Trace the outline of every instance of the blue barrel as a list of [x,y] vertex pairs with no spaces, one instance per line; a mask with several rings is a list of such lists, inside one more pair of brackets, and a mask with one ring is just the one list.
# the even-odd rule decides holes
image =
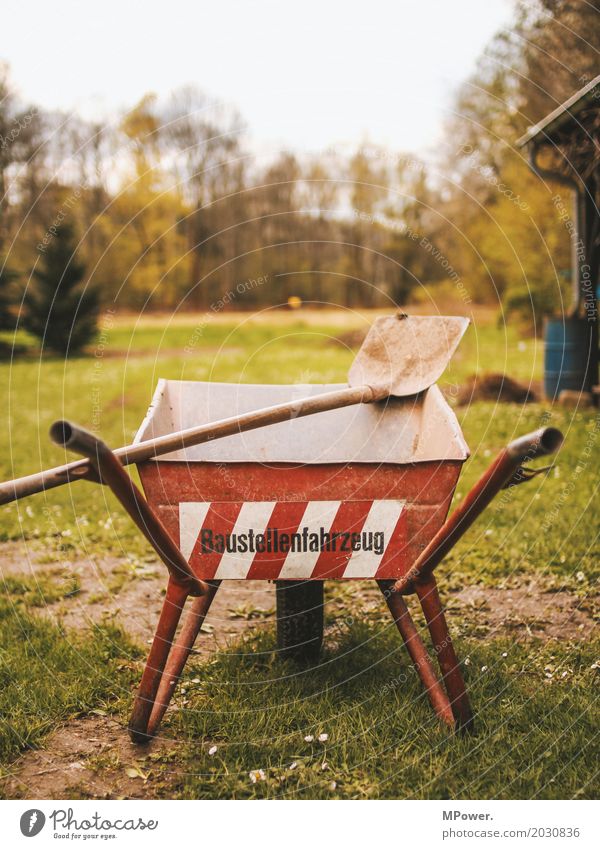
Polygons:
[[591,392],[592,368],[593,323],[583,318],[567,318],[547,319],[544,330],[545,355],[544,362],[544,388],[546,397],[551,400],[557,398],[562,390],[571,390],[579,392]]

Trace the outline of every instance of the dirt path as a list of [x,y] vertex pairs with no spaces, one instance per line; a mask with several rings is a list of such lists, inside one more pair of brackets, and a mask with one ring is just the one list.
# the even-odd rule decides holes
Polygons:
[[[0,592],[5,577],[37,578],[43,595],[45,581],[60,585],[61,580],[76,577],[80,590],[70,597],[34,608],[42,615],[46,615],[68,627],[79,629],[88,628],[94,624],[108,621],[121,625],[140,646],[151,640],[163,600],[166,583],[166,571],[161,563],[152,563],[134,567],[125,560],[114,557],[93,556],[86,559],[70,560],[66,557],[59,563],[48,563],[43,556],[22,545],[9,543],[0,546]],[[272,584],[262,581],[228,581],[223,583],[212,606],[203,635],[203,646],[212,651],[225,644],[247,628],[274,621],[275,605],[275,590]]]
[[[122,626],[133,640],[143,646],[151,640],[163,600],[166,581],[164,568],[158,562],[133,566],[123,559],[97,556],[75,560],[64,559],[61,563],[48,563],[44,557],[21,544],[0,545],[0,592],[4,578],[13,577],[38,581],[43,596],[46,580],[59,587],[62,580],[71,580],[76,576],[79,589],[74,595],[34,608],[37,612],[78,630],[108,621]],[[489,638],[500,636],[579,639],[587,638],[595,627],[594,616],[599,607],[598,598],[577,595],[562,590],[556,591],[540,582],[530,582],[514,588],[500,589],[479,586],[468,587],[457,593],[447,594],[445,599],[448,609],[468,617],[481,635]],[[247,629],[273,624],[275,620],[275,592],[273,584],[265,581],[224,581],[209,612],[198,648],[209,653],[226,644]],[[351,602],[381,610],[383,616],[387,615],[372,586],[361,583],[344,586],[344,593],[333,601],[338,613]]]
[[477,586],[469,587],[449,597],[447,605],[451,616],[454,609],[470,617],[478,627],[478,634],[488,639],[508,635],[522,639],[532,638],[573,640],[588,639],[597,628],[598,599],[594,597],[580,597],[565,591],[548,591],[534,582],[511,589],[497,589]]

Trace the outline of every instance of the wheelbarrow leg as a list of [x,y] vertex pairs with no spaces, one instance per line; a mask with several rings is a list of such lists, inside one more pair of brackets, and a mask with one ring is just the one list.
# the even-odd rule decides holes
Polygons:
[[379,586],[385,598],[389,609],[400,633],[417,672],[426,691],[430,702],[437,716],[449,726],[454,727],[455,723],[453,712],[448,697],[437,676],[432,663],[402,595],[392,591],[394,581],[379,581]]
[[166,595],[153,641],[136,697],[129,725],[130,736],[133,742],[138,743],[147,742],[150,738],[148,731],[148,724],[164,669],[174,638],[183,607],[188,596],[187,589],[170,579],[167,586]]
[[206,595],[194,598],[190,609],[187,613],[180,633],[168,657],[151,713],[147,731],[149,738],[154,736],[168,707],[177,684],[221,581],[210,581],[209,586],[209,591]]
[[452,643],[434,576],[430,573],[425,580],[415,582],[415,589],[423,610],[431,636],[453,712],[458,730],[473,731],[473,716],[459,662]]

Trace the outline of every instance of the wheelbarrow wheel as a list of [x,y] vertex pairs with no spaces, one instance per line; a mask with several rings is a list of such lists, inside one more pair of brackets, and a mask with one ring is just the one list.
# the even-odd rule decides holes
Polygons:
[[277,631],[278,650],[282,656],[300,662],[314,662],[318,659],[323,640],[324,615],[323,588],[323,581],[276,581]]

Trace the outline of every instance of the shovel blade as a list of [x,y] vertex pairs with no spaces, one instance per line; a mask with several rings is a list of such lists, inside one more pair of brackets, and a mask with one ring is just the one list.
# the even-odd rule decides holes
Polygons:
[[414,395],[427,389],[439,379],[446,368],[469,324],[469,319],[464,317],[444,316],[408,316],[400,314],[376,319],[365,339],[349,372],[348,380],[351,387],[367,385],[375,389],[379,397],[394,396],[402,397]]

